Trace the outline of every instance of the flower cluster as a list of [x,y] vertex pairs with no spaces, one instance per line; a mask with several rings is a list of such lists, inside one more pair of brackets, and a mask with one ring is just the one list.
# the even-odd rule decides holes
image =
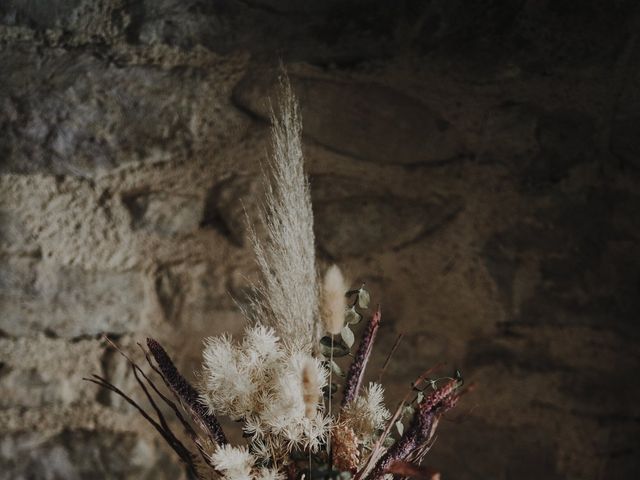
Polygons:
[[[364,286],[351,291],[339,267],[330,265],[321,281],[317,274],[309,185],[303,171],[300,116],[289,83],[285,79],[279,111],[272,114],[274,152],[264,211],[266,239],[253,234],[253,247],[262,276],[249,303],[243,309],[249,324],[240,340],[226,335],[205,339],[199,388],[193,387],[176,368],[166,351],[154,339],[147,339],[146,361],[177,399],[173,402],[134,361],[126,357],[136,378],[153,410],[152,414],[103,377],[95,375],[89,380],[118,394],[137,409],[160,434],[186,466],[189,475],[195,479],[222,478],[229,480],[292,480],[319,478],[333,479],[380,480],[390,475],[435,478],[436,473],[419,465],[432,444],[439,417],[456,405],[463,392],[460,372],[451,377],[433,378],[429,370],[415,380],[393,415],[384,404],[384,388],[378,383],[364,384],[365,373],[381,323],[381,312],[379,306],[363,325],[357,350],[351,352],[356,340],[353,328],[363,320],[371,298]],[[224,416],[241,423],[245,444],[230,445],[217,417]],[[190,443],[175,435],[157,404],[159,398],[175,415]],[[350,361],[346,376],[338,364]]]
[[[319,407],[322,390],[326,385],[328,373],[321,361],[305,351],[295,350],[282,344],[272,328],[257,325],[248,328],[241,343],[235,345],[229,336],[207,338],[204,353],[201,400],[207,405],[210,413],[223,414],[245,422],[244,432],[251,438],[251,451],[263,460],[278,460],[295,449],[309,449],[314,453],[325,443],[329,420]],[[313,385],[313,391],[304,394],[305,385]]]

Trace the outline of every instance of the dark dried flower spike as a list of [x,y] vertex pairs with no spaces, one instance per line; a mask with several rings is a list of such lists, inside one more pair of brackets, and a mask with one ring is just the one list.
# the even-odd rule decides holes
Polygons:
[[381,316],[380,305],[369,321],[358,350],[349,370],[345,385],[344,394],[341,406],[345,406],[357,397],[361,386],[365,371],[372,349],[375,338],[380,324]]
[[228,443],[224,433],[217,419],[214,415],[208,414],[206,408],[199,400],[199,395],[195,388],[180,374],[168,355],[161,345],[155,340],[151,338],[147,338],[147,345],[159,368],[166,382],[176,396],[185,408],[191,415],[194,421],[198,424],[211,436],[212,440],[220,445]]
[[436,408],[441,406],[444,401],[454,395],[459,386],[459,382],[455,379],[451,379],[444,385],[428,395],[426,397],[419,405],[419,412],[430,413]]
[[373,480],[383,477],[387,472],[389,467],[396,461],[403,461],[415,450],[420,447],[422,443],[428,439],[424,439],[424,433],[431,430],[435,415],[431,414],[427,416],[421,415],[421,411],[415,413],[408,428],[398,440],[387,451],[377,462],[369,477]]
[[374,480],[383,477],[393,463],[399,461],[413,460],[413,456],[421,457],[420,453],[428,448],[428,442],[432,439],[439,416],[449,409],[454,407],[458,398],[455,394],[458,383],[454,378],[439,389],[429,395],[424,401],[420,403],[408,429],[404,433],[397,442],[393,444],[377,463],[369,477]]

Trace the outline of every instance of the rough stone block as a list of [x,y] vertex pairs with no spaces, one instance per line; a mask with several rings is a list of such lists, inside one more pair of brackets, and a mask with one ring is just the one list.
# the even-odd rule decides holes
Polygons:
[[[440,114],[417,100],[390,88],[372,83],[341,82],[293,77],[291,81],[300,100],[305,136],[333,150],[365,160],[382,164],[423,164],[450,160],[464,152],[463,139],[455,127]],[[267,99],[274,96],[276,84],[270,75],[261,72],[244,79],[235,89],[234,96],[237,103],[265,119],[270,115]]]
[[153,444],[130,433],[95,432],[84,430],[69,430],[51,436],[28,432],[3,436],[0,440],[0,479],[5,480],[27,479],[78,480],[101,478],[108,479],[159,479],[173,480],[181,477],[181,469],[172,461],[171,457],[156,449]]
[[0,292],[0,304],[3,314],[0,318],[0,329],[11,336],[28,335],[35,331],[46,331],[54,335],[69,337],[98,334],[103,332],[122,333],[135,330],[141,325],[144,294],[142,275],[136,272],[106,272],[86,271],[80,268],[51,266],[42,264],[35,265],[32,259],[16,259],[1,264],[3,281]]

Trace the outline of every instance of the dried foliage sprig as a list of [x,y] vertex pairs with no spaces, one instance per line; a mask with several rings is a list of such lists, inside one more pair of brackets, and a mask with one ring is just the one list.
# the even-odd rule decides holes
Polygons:
[[[141,346],[150,369],[158,375],[177,400],[177,406],[134,361],[123,353],[152,410],[146,411],[136,401],[99,375],[86,379],[123,397],[154,427],[184,463],[190,476],[197,479],[256,480],[334,479],[381,480],[389,476],[439,480],[439,472],[420,465],[433,443],[440,417],[456,406],[463,394],[461,373],[457,372],[451,377],[433,378],[440,365],[425,371],[415,381],[392,415],[385,405],[384,388],[379,383],[403,335],[398,336],[375,382],[363,386],[366,370],[381,323],[381,311],[379,305],[367,322],[345,378],[339,363],[349,358],[356,339],[352,328],[364,318],[363,311],[369,309],[370,295],[364,286],[350,291],[338,266],[330,266],[320,283],[316,275],[312,212],[308,184],[303,168],[300,114],[290,83],[284,77],[278,102],[272,110],[272,153],[264,209],[266,237],[261,238],[252,230],[252,243],[261,275],[255,296],[243,310],[250,322],[240,342],[227,335],[205,339],[200,384],[195,388],[182,376],[163,347],[156,340],[147,339],[147,350]],[[223,414],[241,423],[246,444],[230,445],[217,419]],[[186,444],[174,434],[161,409],[162,402],[171,409],[190,442]],[[341,407],[332,412],[332,397],[342,388]],[[320,338],[321,329],[328,335]]]

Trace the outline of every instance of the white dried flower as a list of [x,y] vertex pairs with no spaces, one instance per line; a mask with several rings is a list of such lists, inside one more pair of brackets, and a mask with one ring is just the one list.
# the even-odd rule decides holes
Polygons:
[[344,325],[344,318],[347,305],[346,294],[348,287],[340,269],[337,265],[332,265],[326,272],[323,280],[322,289],[322,297],[321,312],[325,329],[328,333],[336,335],[340,333]]
[[248,402],[254,386],[246,375],[239,360],[239,354],[230,337],[225,335],[220,337],[208,338],[205,342],[205,348],[203,352],[204,362],[204,372],[203,379],[205,395],[203,399],[209,407],[211,413],[221,413],[236,417],[240,416],[252,407]]
[[342,417],[351,427],[359,438],[365,443],[370,443],[374,438],[377,432],[385,427],[385,422],[389,419],[391,415],[388,409],[384,405],[384,388],[379,384],[371,382],[358,398],[347,405],[343,410]]
[[279,363],[277,371],[273,378],[272,395],[269,403],[264,405],[264,410],[259,413],[259,417],[270,433],[277,435],[281,435],[287,443],[290,450],[296,447],[306,448],[310,446],[315,449],[326,438],[326,421],[322,413],[316,409],[315,415],[308,419],[304,397],[303,380],[303,370],[307,370],[306,374],[310,377],[310,384],[314,384],[316,399],[320,396],[327,379],[327,372],[322,363],[305,352],[299,351],[285,356]]
[[251,471],[256,461],[254,456],[250,454],[245,446],[236,447],[229,445],[224,445],[218,447],[211,456],[211,461],[218,471],[222,472],[225,478],[232,480],[252,480]]
[[272,329],[257,325],[247,329],[244,341],[240,344],[234,344],[229,336],[207,339],[204,355],[204,370],[202,378],[202,398],[212,412],[229,414],[233,418],[245,420],[244,431],[253,439],[252,451],[260,451],[259,456],[267,455],[266,449],[273,456],[280,456],[295,448],[311,448],[315,451],[326,440],[328,420],[318,408],[323,389],[327,382],[327,371],[319,360],[311,356],[307,351],[285,349]]
[[255,476],[255,480],[284,480],[284,475],[279,471],[275,469],[265,468],[261,468]]
[[249,368],[255,368],[258,364],[275,360],[280,356],[279,340],[272,328],[266,327],[258,324],[250,328],[246,329],[243,340],[242,349],[244,356],[243,360],[249,362]]
[[234,345],[230,336],[225,336],[208,338],[205,343],[202,384],[203,393],[202,398],[212,412],[226,414],[235,419],[247,417],[260,409],[259,404],[269,400],[264,398],[270,391],[269,384],[279,360],[283,355],[273,330],[256,324],[245,331],[245,338],[241,345]]

